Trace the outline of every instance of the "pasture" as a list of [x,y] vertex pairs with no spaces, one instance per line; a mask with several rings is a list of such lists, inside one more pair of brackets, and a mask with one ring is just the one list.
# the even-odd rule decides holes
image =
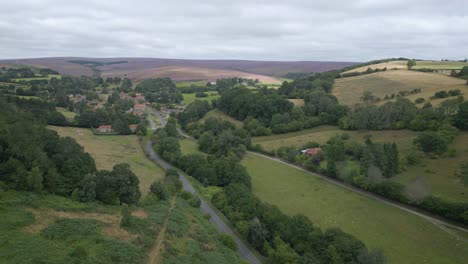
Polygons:
[[413,139],[417,133],[407,130],[395,130],[373,131],[348,131],[342,130],[335,126],[320,126],[315,128],[302,130],[302,131],[267,136],[255,137],[252,138],[252,144],[260,144],[262,148],[268,151],[272,151],[282,147],[294,146],[299,147],[304,145],[309,142],[316,142],[320,144],[324,144],[332,137],[341,135],[345,133],[349,135],[351,140],[355,140],[359,142],[364,142],[366,137],[370,135],[372,140],[378,142],[396,142],[401,152],[411,148]]
[[231,122],[232,123],[238,128],[242,128],[243,126],[243,122],[235,119],[232,117],[217,109],[214,109],[210,111],[199,121],[204,122],[207,118],[212,117],[218,118],[220,119]]
[[418,178],[424,178],[425,183],[429,185],[433,195],[440,197],[453,202],[463,202],[468,203],[468,186],[465,186],[462,179],[458,174],[460,173],[460,166],[464,163],[468,162],[468,132],[461,132],[449,147],[456,150],[456,157],[443,157],[435,159],[424,158],[420,164],[408,167],[407,170],[396,176],[392,179],[401,183],[406,184]]
[[133,135],[126,136],[116,135],[94,135],[90,129],[77,128],[71,127],[61,127],[49,126],[49,128],[55,131],[62,137],[68,136],[74,138],[79,144],[83,146],[85,151],[89,153],[96,161],[97,168],[110,170],[115,164],[122,163],[128,163],[131,167],[132,171],[136,174],[140,182],[140,190],[144,196],[148,193],[150,185],[155,181],[164,177],[164,173],[162,169],[146,158],[137,136]]
[[310,218],[314,224],[322,228],[338,227],[362,240],[370,248],[382,248],[392,264],[393,263],[464,263],[468,257],[468,243],[459,240],[439,227],[419,217],[332,184],[301,171],[271,160],[248,153],[241,163],[246,167],[252,178],[253,193],[265,202],[278,206],[284,213],[292,215],[297,214],[302,214]]
[[[436,73],[427,73],[403,70],[395,70],[362,75],[358,76],[338,79],[335,82],[332,94],[337,97],[340,103],[350,106],[354,106],[355,104],[362,103],[361,98],[365,91],[370,91],[373,95],[382,99],[387,95],[397,94],[401,91],[410,91],[414,89],[421,89],[420,93],[409,95],[404,97],[412,101],[418,98],[424,98],[426,101],[438,91],[456,89],[460,89],[464,95],[468,94],[468,85],[466,85],[466,80],[459,79]],[[439,104],[442,100],[431,100],[432,104]]]
[[56,110],[64,115],[67,120],[73,120],[77,114],[77,113],[69,111],[67,109],[60,107],[56,107]]
[[183,102],[186,106],[187,105],[195,101],[196,100],[205,100],[211,102],[211,101],[219,98],[220,97],[217,91],[206,91],[208,92],[204,92],[209,96],[205,97],[196,97],[196,93],[185,94],[181,94],[183,95]]
[[[459,70],[465,66],[468,66],[468,62],[448,61],[443,61],[425,60],[419,61],[419,59],[413,69],[421,69],[426,68],[438,70]],[[364,66],[357,68],[345,72],[343,73],[360,72],[365,72],[369,68],[374,69],[372,70],[378,69],[382,69],[387,68],[387,70],[398,69],[407,69],[407,60],[395,60],[393,61],[385,62]]]

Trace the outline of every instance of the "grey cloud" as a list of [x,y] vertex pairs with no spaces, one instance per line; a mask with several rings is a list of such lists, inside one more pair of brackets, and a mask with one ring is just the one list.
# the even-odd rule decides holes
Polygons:
[[362,61],[379,58],[399,56],[440,59],[441,58],[460,59],[468,57],[468,36],[465,29],[468,24],[468,6],[465,1],[395,0],[388,1],[366,0],[346,1],[330,0],[326,1],[276,0],[247,1],[183,0],[161,1],[148,0],[118,1],[87,0],[73,1],[44,0],[16,0],[3,2],[0,11],[0,58],[14,58],[56,56],[122,57],[126,56],[213,59],[303,60]]

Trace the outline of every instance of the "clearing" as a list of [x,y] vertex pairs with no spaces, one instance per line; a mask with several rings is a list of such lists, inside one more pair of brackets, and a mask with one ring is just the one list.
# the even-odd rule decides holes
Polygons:
[[304,106],[305,102],[304,103],[304,99],[289,99],[287,100],[291,102],[295,105],[293,106]]
[[252,177],[253,193],[264,201],[277,206],[285,213],[292,215],[301,213],[310,218],[314,224],[322,228],[338,227],[362,240],[368,247],[373,248],[377,247],[383,249],[391,263],[464,263],[468,257],[467,244],[433,224],[419,217],[332,184],[299,170],[269,159],[248,153],[242,162]]
[[394,130],[372,131],[350,131],[342,130],[335,126],[320,126],[315,128],[307,129],[296,132],[266,136],[256,137],[252,137],[252,144],[260,144],[264,150],[273,151],[281,147],[287,147],[292,146],[299,147],[304,145],[309,142],[316,142],[320,144],[326,143],[331,137],[344,134],[344,133],[349,135],[351,140],[355,140],[359,142],[364,142],[366,137],[371,134],[371,140],[378,142],[396,142],[401,152],[411,148],[412,144],[412,141],[416,134],[415,132],[408,130]]
[[181,94],[183,95],[183,102],[186,106],[187,105],[195,101],[196,100],[205,100],[210,102],[215,99],[217,99],[220,97],[217,91],[206,91],[208,92],[203,92],[205,93],[209,96],[205,97],[196,97],[196,93],[185,94]]
[[199,121],[204,122],[207,118],[212,117],[218,118],[223,120],[228,121],[232,123],[238,128],[242,128],[243,126],[243,122],[235,119],[232,117],[217,109],[214,109],[205,114],[206,115]]
[[56,107],[56,110],[64,115],[67,120],[73,120],[77,114],[78,113],[72,112],[64,108],[60,107]]
[[[361,97],[365,91],[369,91],[375,96],[384,99],[385,95],[391,96],[393,94],[397,94],[401,91],[410,91],[414,89],[421,89],[420,93],[409,95],[404,97],[412,101],[418,98],[424,98],[427,102],[435,92],[439,91],[455,89],[460,89],[464,95],[468,94],[468,86],[464,80],[435,73],[426,73],[414,71],[402,70],[389,70],[389,71],[367,74],[353,77],[341,78],[336,80],[333,89],[333,93],[341,103],[350,106],[354,106],[355,104],[362,103]],[[431,100],[432,105],[437,104],[446,99]]]
[[133,135],[124,136],[118,135],[94,135],[90,129],[70,127],[61,127],[49,126],[49,128],[56,131],[61,136],[66,136],[74,138],[96,161],[97,168],[110,170],[115,164],[122,163],[126,163],[130,164],[132,171],[138,176],[140,183],[140,190],[144,196],[148,193],[150,185],[156,180],[163,178],[164,174],[162,169],[146,158],[137,136]]

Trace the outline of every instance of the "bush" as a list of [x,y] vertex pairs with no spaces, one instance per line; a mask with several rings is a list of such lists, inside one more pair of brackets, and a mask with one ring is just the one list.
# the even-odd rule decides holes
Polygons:
[[167,190],[165,186],[162,182],[158,181],[155,181],[150,187],[150,189],[151,193],[152,193],[161,200],[165,200],[168,198],[168,194]]
[[218,237],[218,238],[223,245],[233,250],[233,251],[237,251],[237,245],[235,241],[230,235],[226,234],[220,234]]
[[434,98],[445,98],[449,97],[449,95],[447,91],[439,91],[434,94]]
[[208,97],[208,94],[207,94],[203,92],[197,92],[195,95],[195,97],[200,98],[204,97]]
[[417,98],[415,101],[416,104],[419,104],[424,102],[426,100],[423,98]]
[[183,199],[188,201],[189,200],[193,198],[193,197],[192,193],[191,193],[187,191],[183,191],[180,193],[180,197]]
[[198,208],[201,206],[201,199],[197,196],[193,196],[192,199],[189,200],[189,204],[193,207]]

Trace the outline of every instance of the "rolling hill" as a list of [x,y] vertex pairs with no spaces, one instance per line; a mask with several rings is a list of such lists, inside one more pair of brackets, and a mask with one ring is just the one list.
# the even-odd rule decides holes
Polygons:
[[220,60],[198,60],[176,59],[146,58],[88,58],[66,57],[55,57],[53,58],[38,58],[28,59],[6,60],[0,61],[0,64],[11,65],[19,64],[51,68],[63,74],[67,74],[76,76],[85,75],[89,76],[98,71],[104,76],[112,76],[116,75],[127,76],[138,81],[142,78],[159,77],[170,77],[176,80],[214,80],[218,78],[233,77],[243,77],[264,79],[274,83],[279,82],[278,78],[283,76],[290,72],[321,72],[336,69],[356,64],[352,62],[295,61],[297,62],[275,61]]
[[[401,91],[410,91],[414,89],[421,89],[421,92],[407,96],[405,97],[413,101],[418,98],[423,98],[427,101],[435,92],[444,90],[445,91],[453,89],[460,89],[464,95],[468,94],[468,87],[465,80],[460,79],[437,73],[427,73],[415,71],[401,70],[387,70],[387,71],[351,77],[336,79],[333,89],[333,93],[341,103],[351,106],[362,102],[361,97],[365,91],[370,91],[373,95],[382,99],[387,95],[397,94]],[[432,104],[437,104],[442,100],[431,100]]]

